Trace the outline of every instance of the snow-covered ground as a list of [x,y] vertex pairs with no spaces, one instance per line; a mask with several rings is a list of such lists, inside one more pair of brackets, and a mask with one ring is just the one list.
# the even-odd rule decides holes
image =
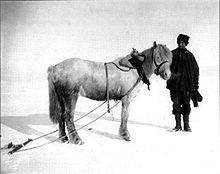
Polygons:
[[[220,137],[219,120],[219,4],[217,0],[204,1],[198,0],[187,0],[183,1],[165,0],[88,1],[1,1],[1,139],[1,147],[10,142],[17,144],[25,141],[29,138],[34,138],[57,129],[57,125],[53,125],[49,119],[48,112],[48,91],[46,70],[49,65],[53,65],[67,58],[78,57],[89,60],[107,62],[130,53],[133,47],[140,51],[151,47],[154,41],[158,43],[166,44],[171,51],[176,48],[176,37],[181,33],[189,35],[190,39],[188,48],[195,56],[201,69],[200,86],[200,91],[204,98],[203,102],[199,104],[198,108],[192,108],[190,123],[193,132],[189,133],[183,132],[170,132],[175,123],[169,93],[165,86],[165,82],[153,75],[151,80],[151,92],[144,86],[140,94],[132,103],[128,126],[131,136],[131,142],[125,142],[118,137],[118,131],[120,123],[120,106],[115,107],[112,112],[94,123],[84,128],[78,132],[85,144],[81,146],[56,142],[33,150],[16,153],[11,156],[7,154],[8,150],[1,150],[1,173],[8,174],[105,174],[220,174],[219,162],[220,158],[219,141]],[[101,103],[83,98],[79,98],[76,110],[76,118],[88,112]],[[76,123],[78,128],[99,116],[106,111],[107,106],[105,105],[91,115]],[[50,142],[57,138],[57,133],[28,144],[24,149]],[[111,107],[115,104],[112,100]]]
[[[198,108],[192,108],[190,119],[190,124],[193,131],[189,133],[187,132],[172,132],[170,131],[174,124],[174,118],[171,113],[171,109],[172,104],[169,97],[169,92],[165,87],[165,81],[154,76],[151,80],[151,88],[150,92],[145,85],[139,96],[133,101],[129,119],[128,128],[131,135],[131,142],[122,141],[118,136],[118,132],[120,121],[120,105],[114,108],[112,112],[94,123],[84,128],[78,132],[85,144],[81,146],[56,142],[43,147],[23,152],[16,153],[12,155],[7,154],[8,150],[1,150],[1,173],[5,174],[10,173],[22,174],[39,173],[45,174],[49,173],[78,174],[131,174],[135,173],[142,174],[160,174],[164,173],[175,174],[220,174],[219,160],[220,162],[219,137],[220,133],[219,128],[219,77],[217,76],[201,76],[200,81],[200,91],[204,98],[204,102],[200,103]],[[34,138],[57,129],[57,125],[54,125],[50,122],[48,114],[48,94],[47,80],[34,83],[15,82],[11,83],[2,81],[1,130],[1,146],[11,142],[16,144],[24,142],[29,138]],[[79,98],[77,106],[76,119],[101,103],[83,98]],[[106,104],[94,113],[77,123],[77,127],[84,125],[106,111]],[[40,139],[32,143],[28,144],[25,148],[33,147],[58,138],[56,133],[45,138]],[[115,104],[112,100],[111,106]]]

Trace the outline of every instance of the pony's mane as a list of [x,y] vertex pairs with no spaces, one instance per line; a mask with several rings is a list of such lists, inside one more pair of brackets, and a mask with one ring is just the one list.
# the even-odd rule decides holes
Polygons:
[[[157,44],[157,49],[160,51],[158,51],[161,56],[163,53],[163,57],[165,54],[165,56],[169,61],[170,63],[172,60],[172,54],[170,50],[165,46],[167,45]],[[151,55],[152,55],[153,47],[152,45],[152,47],[145,50],[140,53],[146,55]],[[152,56],[151,57],[149,56],[148,57],[150,60],[149,61],[151,60]]]
[[[146,76],[147,74],[149,75],[148,79],[153,72],[153,50],[154,50],[153,46],[139,53],[144,56],[145,56],[145,58],[144,62],[145,62],[143,66],[145,67],[145,72]],[[172,54],[170,50],[166,47],[166,45],[159,44],[158,43],[156,48],[158,52],[161,56],[162,57],[166,57],[166,61],[167,59],[171,64],[172,60]],[[132,58],[130,53],[124,57],[119,57],[118,59],[114,60],[115,63],[119,65],[132,68],[133,67],[129,61],[128,60]]]
[[164,54],[169,60],[172,58],[172,54],[170,50],[165,46],[167,45],[158,44],[158,48],[160,51],[159,52],[160,54]]
[[[171,52],[170,51],[166,46],[167,45],[157,44],[157,47],[160,51],[161,52],[169,56]],[[147,49],[142,51],[142,53],[146,53],[147,51],[151,51],[153,48],[153,46]]]
[[[145,64],[142,65],[145,66],[144,70],[146,75],[149,74],[149,75],[153,73],[153,65],[152,67],[153,61],[153,50],[154,50],[153,46],[141,52],[142,55],[145,55]],[[166,57],[171,64],[172,60],[172,54],[170,50],[165,46],[167,45],[157,44],[157,47],[154,49],[157,49],[159,54],[162,56],[160,57]]]

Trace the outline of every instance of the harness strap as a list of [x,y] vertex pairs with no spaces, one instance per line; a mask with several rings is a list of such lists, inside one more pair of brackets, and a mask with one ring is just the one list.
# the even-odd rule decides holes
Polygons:
[[109,88],[108,75],[107,63],[104,63],[105,67],[106,79],[106,92],[107,106],[107,112],[110,113],[109,99]]
[[[116,66],[117,68],[123,71],[126,71],[121,69],[113,62],[107,62],[109,63],[104,63],[105,67],[106,77],[106,92],[107,108],[107,112],[110,113],[109,97],[109,84],[108,71],[107,64],[112,64]],[[139,69],[137,69],[139,76],[137,80],[133,86],[120,98],[122,98],[130,93],[136,86],[140,81],[144,79],[143,76],[143,75],[140,71],[139,73]],[[149,85],[150,87],[150,83],[148,79],[145,79],[145,81],[142,81],[148,85],[148,90],[150,90]]]
[[132,69],[136,69],[131,67],[126,67],[129,69],[126,69],[126,70],[119,67],[116,63],[112,62],[109,62],[104,64],[111,64],[115,65],[118,69],[124,72],[128,72]]
[[132,88],[129,89],[126,94],[124,94],[122,98],[132,92],[132,91],[138,84],[142,79],[143,78],[139,77],[138,78],[136,82],[132,87]]
[[143,71],[142,67],[138,68],[137,67],[137,71],[141,80],[146,84],[147,84],[148,88],[149,91],[150,89],[150,83],[149,79],[145,76],[143,75]]

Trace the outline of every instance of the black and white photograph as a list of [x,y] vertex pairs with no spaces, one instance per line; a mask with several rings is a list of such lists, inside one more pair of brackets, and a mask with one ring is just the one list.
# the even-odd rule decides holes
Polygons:
[[220,174],[219,162],[220,158],[219,73],[219,0],[73,0],[65,1],[1,1],[1,130],[0,134],[1,150],[1,174],[141,174]]

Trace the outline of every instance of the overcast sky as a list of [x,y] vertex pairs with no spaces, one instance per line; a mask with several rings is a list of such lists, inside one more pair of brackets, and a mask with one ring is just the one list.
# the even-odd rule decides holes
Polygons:
[[190,36],[190,43],[188,48],[195,56],[202,69],[207,70],[213,69],[217,70],[219,63],[219,9],[218,0],[188,0],[184,1],[176,0],[132,0],[122,1],[114,0],[109,1],[62,1],[58,2],[52,1],[45,2],[41,1],[24,2],[20,1],[14,2],[1,2],[2,13],[1,17],[2,31],[2,79],[7,80],[16,80],[33,79],[44,80],[48,65],[57,63],[67,58],[76,57],[98,61],[110,61],[120,56],[124,56],[130,53],[133,47],[141,51],[152,46],[153,41],[167,45],[171,50],[177,47],[176,38],[179,33],[183,33]]

